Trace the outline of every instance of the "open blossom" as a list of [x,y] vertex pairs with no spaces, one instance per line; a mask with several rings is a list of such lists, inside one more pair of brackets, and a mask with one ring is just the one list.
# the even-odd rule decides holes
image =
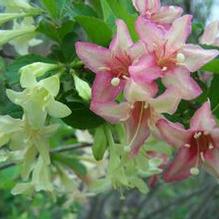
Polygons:
[[141,16],[137,19],[136,28],[141,40],[146,44],[148,51],[139,61],[129,68],[130,74],[135,80],[142,81],[150,81],[152,78],[161,77],[163,82],[166,87],[170,86],[174,86],[181,92],[182,98],[188,100],[193,99],[201,94],[201,89],[197,84],[190,76],[190,72],[194,72],[214,58],[219,54],[218,50],[206,50],[197,45],[189,44],[185,44],[187,39],[191,32],[191,22],[192,16],[186,15],[175,20],[169,30],[165,31],[159,28],[153,23]]
[[155,23],[161,27],[163,26],[165,28],[169,28],[173,21],[182,15],[183,11],[182,8],[175,6],[161,6],[160,0],[132,0],[133,2],[133,4],[137,11],[143,16],[149,20]]
[[158,121],[157,125],[164,139],[171,145],[177,148],[178,152],[173,162],[169,166],[164,174],[164,179],[169,182],[172,181],[183,180],[190,176],[199,174],[199,166],[202,166],[214,176],[219,177],[219,127],[216,126],[216,122],[211,112],[210,103],[206,101],[200,109],[198,109],[192,118],[190,124],[190,128],[186,130],[181,125],[177,124],[171,123],[163,119]]
[[171,114],[175,112],[177,108],[178,104],[180,100],[180,96],[177,92],[173,87],[168,88],[165,92],[160,95],[155,97],[158,91],[156,85],[149,85],[147,86],[135,83],[132,79],[128,80],[128,81],[124,90],[125,101],[121,103],[108,103],[110,102],[103,103],[96,108],[95,113],[101,116],[108,121],[112,123],[117,122],[123,122],[126,129],[128,149],[129,147],[131,150],[131,154],[136,155],[139,151],[141,147],[150,134],[150,130],[155,130],[155,124],[160,117],[161,117],[161,113],[167,113]]
[[124,87],[126,79],[129,77],[129,72],[128,70],[129,66],[145,52],[144,46],[142,43],[138,43],[134,44],[129,34],[128,29],[125,23],[121,20],[116,20],[117,27],[117,31],[116,35],[110,44],[109,48],[105,48],[92,43],[82,42],[76,42],[76,48],[77,54],[89,69],[96,73],[96,77],[93,85],[92,94],[92,99],[99,102],[112,101]]
[[219,46],[219,21],[215,21],[213,22],[208,25],[207,26],[203,34],[200,38],[200,43],[203,44],[215,46]]

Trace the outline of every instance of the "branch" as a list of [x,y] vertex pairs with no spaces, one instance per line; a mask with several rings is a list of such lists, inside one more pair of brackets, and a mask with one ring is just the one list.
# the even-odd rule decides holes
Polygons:
[[[92,146],[92,144],[88,143],[78,143],[76,144],[69,145],[65,146],[62,146],[55,148],[50,151],[51,154],[61,153],[74,150],[80,149]],[[2,170],[16,165],[16,163],[12,162],[6,162],[0,165],[0,170]]]

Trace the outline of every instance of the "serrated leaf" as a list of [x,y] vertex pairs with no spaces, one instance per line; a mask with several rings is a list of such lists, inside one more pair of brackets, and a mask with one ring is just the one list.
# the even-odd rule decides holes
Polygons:
[[92,151],[94,156],[97,161],[102,160],[107,147],[107,140],[105,135],[104,128],[105,127],[101,126],[97,128],[95,132],[94,139],[94,143],[92,147]]

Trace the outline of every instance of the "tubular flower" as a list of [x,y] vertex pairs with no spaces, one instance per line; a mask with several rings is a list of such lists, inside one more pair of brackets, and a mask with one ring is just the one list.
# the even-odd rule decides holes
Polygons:
[[[154,130],[156,121],[161,117],[161,113],[167,113],[171,114],[175,112],[177,108],[178,104],[180,100],[180,95],[177,95],[177,91],[173,87],[169,87],[165,92],[157,97],[155,97],[158,88],[154,85],[143,86],[136,83],[130,79],[127,83],[124,91],[125,101],[121,103],[114,103],[108,102],[100,104],[93,111],[108,121],[112,123],[120,121],[124,123],[127,135],[127,148],[130,149],[132,155],[137,155],[141,147],[150,134],[150,130]],[[94,109],[94,106],[91,105],[91,108]]]
[[203,44],[215,46],[219,46],[219,21],[215,21],[213,22],[208,25],[207,26],[203,34],[200,39],[200,43]]
[[[189,44],[185,44],[186,40],[191,32],[191,22],[192,16],[186,15],[175,20],[169,30],[167,31],[162,30],[148,20],[140,16],[137,21],[136,28],[141,40],[145,43],[149,51],[142,57],[134,65],[129,68],[130,75],[136,80],[149,82],[153,77],[156,78],[158,74],[162,79],[162,81],[166,87],[170,86],[174,86],[181,92],[182,98],[188,100],[193,99],[201,94],[201,90],[195,81],[190,76],[190,72],[194,72],[214,58],[219,54],[218,50],[206,50],[197,45]],[[148,69],[150,70],[150,74],[148,74]],[[186,83],[182,83],[183,80]]]
[[188,177],[192,175],[199,175],[199,167],[202,166],[214,176],[219,177],[219,136],[219,129],[216,125],[216,122],[211,112],[210,103],[206,101],[200,109],[198,109],[192,118],[190,124],[190,128],[186,130],[180,125],[171,123],[163,119],[158,121],[157,125],[164,139],[171,145],[177,148],[178,152],[173,162],[169,166],[164,174],[164,179],[168,182],[186,179]]
[[175,6],[161,6],[160,0],[132,0],[134,6],[139,13],[146,18],[151,21],[166,28],[169,28],[173,21],[182,15],[183,11],[182,8]]
[[96,79],[95,79],[92,91],[92,100],[94,101],[101,102],[112,101],[124,87],[126,79],[130,76],[128,70],[129,66],[145,52],[144,46],[141,42],[134,44],[129,34],[128,29],[125,23],[121,20],[116,20],[117,27],[117,31],[116,35],[110,44],[109,48],[104,48],[100,46],[91,43],[83,42],[76,42],[76,52],[80,59],[84,62],[86,66],[96,74]]

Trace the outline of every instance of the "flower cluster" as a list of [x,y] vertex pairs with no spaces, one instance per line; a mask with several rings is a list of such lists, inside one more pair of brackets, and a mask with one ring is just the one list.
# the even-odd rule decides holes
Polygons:
[[28,54],[28,47],[31,46],[35,46],[41,43],[42,43],[42,41],[34,38],[36,34],[36,29],[35,22],[33,17],[41,14],[42,12],[39,8],[33,7],[33,6],[29,4],[28,0],[11,0],[7,1],[1,0],[0,2],[1,6],[3,6],[5,10],[5,12],[0,14],[0,25],[2,25],[9,21],[13,21],[13,25],[12,29],[8,30],[0,30],[0,47],[8,42],[14,47],[17,53],[21,55],[25,55]]
[[[199,173],[198,167],[201,165],[213,174],[219,177],[218,161],[219,163],[218,150],[219,132],[211,112],[209,100],[197,111],[191,120],[191,128],[186,130],[179,124],[172,123],[165,118],[163,114],[174,114],[176,111],[181,100],[193,100],[202,93],[202,89],[193,77],[193,73],[197,71],[204,65],[219,55],[218,49],[203,49],[201,46],[192,44],[186,42],[192,30],[192,15],[183,15],[182,8],[174,6],[161,6],[160,0],[133,0],[133,5],[140,14],[137,19],[135,25],[139,40],[135,43],[131,37],[127,26],[124,21],[120,19],[116,21],[117,30],[115,36],[107,49],[95,44],[86,42],[76,42],[76,52],[87,68],[96,74],[95,80],[92,87],[91,110],[112,124],[120,123],[124,124],[126,136],[125,148],[129,154],[129,158],[133,159],[141,153],[141,150],[145,142],[152,133],[157,138],[164,140],[179,150],[173,162],[169,164],[164,173],[164,179],[168,181],[181,180],[186,178],[191,175],[195,175]],[[218,28],[218,24],[216,23],[208,28],[200,41],[204,43],[209,42],[217,45],[217,39],[209,39],[208,34],[212,36],[211,32]],[[116,156],[111,148],[111,156]]]
[[[50,180],[50,167],[51,163],[50,152],[50,146],[49,141],[50,137],[54,135],[58,127],[58,124],[48,124],[48,115],[57,118],[62,118],[67,116],[72,112],[67,106],[60,102],[55,100],[55,98],[59,91],[60,84],[58,75],[51,76],[45,78],[45,74],[50,71],[59,69],[61,67],[57,64],[51,64],[38,62],[25,66],[20,69],[20,83],[23,90],[18,92],[13,90],[7,90],[7,95],[12,102],[22,107],[23,111],[23,115],[22,119],[15,119],[8,115],[0,116],[0,146],[8,145],[8,160],[21,164],[21,176],[24,183],[18,183],[12,192],[15,194],[25,193],[33,191],[39,191],[43,190],[52,192],[53,186]],[[42,80],[38,80],[40,76]]]

